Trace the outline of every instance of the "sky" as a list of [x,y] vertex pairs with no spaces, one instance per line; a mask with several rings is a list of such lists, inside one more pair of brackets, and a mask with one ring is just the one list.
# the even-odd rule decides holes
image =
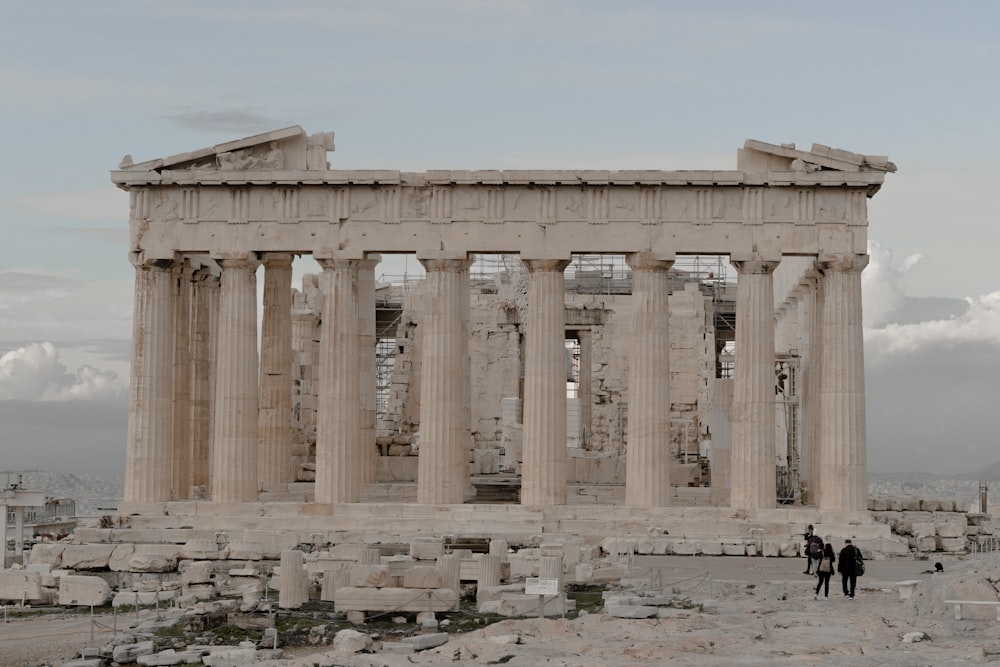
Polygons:
[[[0,470],[50,469],[83,472],[121,472],[124,461],[134,271],[128,260],[128,195],[111,186],[109,174],[127,153],[138,163],[293,125],[315,132],[335,131],[336,151],[328,156],[334,169],[736,169],[736,152],[748,138],[809,149],[813,142],[865,154],[886,155],[899,167],[869,204],[870,265],[863,274],[869,471],[969,473],[999,461],[1000,277],[995,266],[1000,240],[1000,89],[1000,2],[898,0],[833,2],[479,0],[364,1],[146,0],[0,2],[0,334]],[[381,269],[387,275],[417,268],[413,260]]]

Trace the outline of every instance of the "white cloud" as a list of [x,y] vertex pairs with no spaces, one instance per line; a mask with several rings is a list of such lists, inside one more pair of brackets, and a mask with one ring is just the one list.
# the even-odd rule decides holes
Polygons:
[[890,317],[904,306],[905,298],[904,282],[907,274],[912,268],[918,265],[923,258],[923,254],[914,254],[906,257],[900,262],[895,262],[893,250],[873,241],[868,241],[869,265],[862,274],[862,286],[864,302],[864,325],[870,327],[879,327],[888,322]]
[[123,397],[126,387],[114,372],[103,372],[89,365],[82,366],[74,373],[70,373],[59,357],[59,352],[51,342],[40,342],[27,345],[0,356],[0,400],[63,401],[77,399],[102,400],[113,400]]

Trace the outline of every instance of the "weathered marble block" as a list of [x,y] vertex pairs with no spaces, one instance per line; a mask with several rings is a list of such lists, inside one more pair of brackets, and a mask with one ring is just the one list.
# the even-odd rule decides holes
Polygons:
[[101,606],[109,600],[111,595],[110,587],[104,579],[94,576],[65,575],[60,578],[58,602],[61,605],[88,606]]

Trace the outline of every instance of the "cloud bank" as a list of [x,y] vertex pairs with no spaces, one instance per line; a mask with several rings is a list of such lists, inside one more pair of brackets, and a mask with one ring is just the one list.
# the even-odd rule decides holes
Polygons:
[[863,275],[869,470],[886,472],[909,471],[952,473],[974,472],[1000,460],[994,439],[1000,430],[1000,410],[996,410],[996,396],[1000,394],[1000,290],[964,299],[915,299],[906,295],[908,279],[923,257],[914,254],[896,262],[891,250],[872,242],[869,247],[870,263]]
[[0,356],[0,400],[52,401],[91,400],[110,402],[119,400],[126,395],[127,388],[114,372],[99,370],[87,364],[80,367],[72,374],[61,360],[55,346],[49,342],[29,344]]

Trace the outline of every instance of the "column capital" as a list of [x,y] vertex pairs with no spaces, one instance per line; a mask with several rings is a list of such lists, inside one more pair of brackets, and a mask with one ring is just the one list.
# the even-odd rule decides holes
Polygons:
[[736,268],[739,274],[747,274],[768,275],[772,274],[780,262],[780,259],[762,259],[758,257],[743,259],[737,259],[731,256],[731,262]]
[[276,252],[264,252],[260,254],[261,262],[267,267],[272,267],[279,268],[291,266],[294,258],[294,253]]
[[463,271],[471,266],[473,260],[467,256],[459,257],[441,257],[437,258],[421,257],[419,253],[417,259],[427,272],[438,271],[459,272]]
[[821,271],[861,272],[866,268],[869,262],[869,255],[865,254],[822,254],[817,257],[817,267]]
[[626,254],[626,261],[629,267],[633,270],[666,271],[670,269],[675,262],[676,257],[676,253],[670,252],[645,251]]
[[147,255],[145,252],[140,251],[138,252],[130,252],[129,257],[130,261],[136,269],[156,269],[171,270],[176,260],[176,256],[172,255],[168,257],[160,257]]
[[570,263],[571,259],[543,258],[525,258],[523,255],[520,259],[523,264],[528,268],[529,272],[557,272],[561,273]]
[[242,268],[255,269],[260,265],[260,261],[256,253],[251,252],[247,253],[233,252],[212,252],[211,257],[224,269],[238,269]]
[[314,257],[315,261],[319,264],[324,271],[344,270],[345,269],[358,271],[367,260],[359,258],[337,257]]

